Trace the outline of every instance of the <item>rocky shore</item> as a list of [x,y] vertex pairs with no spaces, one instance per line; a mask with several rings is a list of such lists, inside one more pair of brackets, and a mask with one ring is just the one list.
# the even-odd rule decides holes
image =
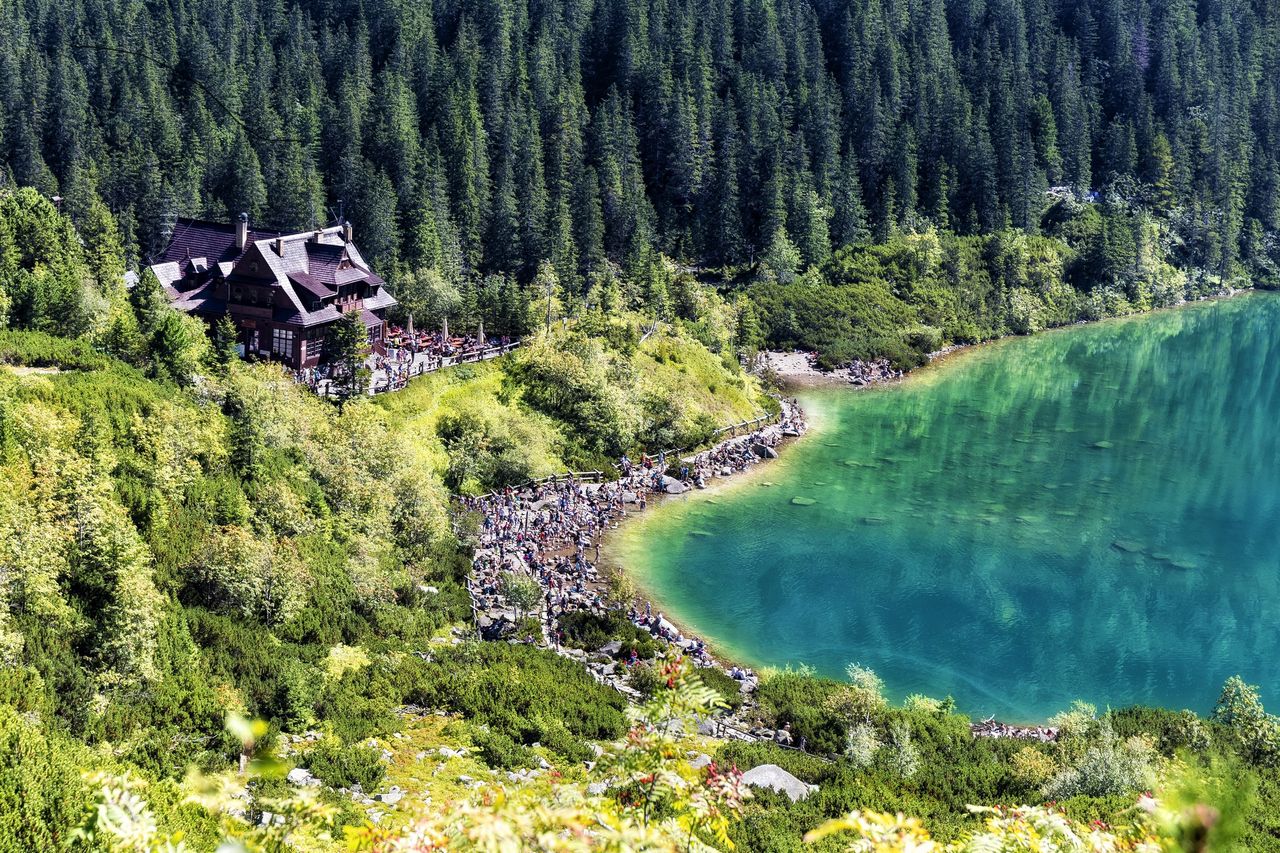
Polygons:
[[[715,660],[705,641],[683,630],[643,599],[618,600],[600,567],[602,539],[629,517],[643,512],[659,498],[710,486],[714,480],[732,477],[776,457],[783,441],[806,433],[804,414],[794,400],[784,400],[778,419],[747,434],[731,437],[702,452],[678,457],[658,456],[619,460],[615,478],[571,474],[480,497],[461,499],[462,509],[478,514],[481,523],[468,584],[478,633],[483,639],[544,645],[582,664],[595,678],[636,702],[642,698],[628,678],[643,661],[623,655],[624,644],[616,639],[594,649],[577,648],[566,642],[565,624],[582,612],[602,617],[620,616],[655,640],[679,650],[701,667],[716,667],[739,683],[743,704],[737,712],[706,721],[700,733],[722,739],[773,740],[790,746],[790,736],[754,724],[752,695],[759,681],[753,672]],[[1044,727],[1007,725],[990,720],[971,725],[972,736],[1052,740],[1057,732]],[[519,603],[514,579],[523,579],[529,590]]]
[[868,361],[854,360],[844,367],[831,371],[821,370],[816,363],[817,354],[809,352],[782,352],[773,351],[760,354],[761,364],[764,369],[771,371],[784,383],[800,386],[863,387],[898,381],[904,377],[904,372],[893,368],[887,359],[879,358]]
[[[631,516],[645,511],[655,499],[709,486],[714,480],[732,477],[778,455],[777,449],[786,439],[802,436],[808,427],[795,400],[781,400],[781,412],[774,421],[748,433],[731,437],[704,451],[679,457],[658,456],[619,460],[615,479],[569,475],[481,497],[461,499],[461,509],[478,514],[481,523],[468,582],[479,636],[486,639],[542,644],[582,663],[597,679],[636,701],[641,696],[627,681],[638,660],[619,659],[623,644],[616,641],[590,651],[566,645],[562,622],[572,614],[624,615],[631,624],[663,643],[679,649],[701,667],[718,666],[740,683],[743,695],[750,696],[757,682],[754,674],[736,667],[726,668],[713,658],[705,642],[684,632],[644,600],[619,601],[610,591],[600,567],[602,538]],[[721,736],[752,740],[767,734],[753,731],[745,721],[721,719],[706,727]],[[538,585],[521,607],[514,592],[518,578]]]

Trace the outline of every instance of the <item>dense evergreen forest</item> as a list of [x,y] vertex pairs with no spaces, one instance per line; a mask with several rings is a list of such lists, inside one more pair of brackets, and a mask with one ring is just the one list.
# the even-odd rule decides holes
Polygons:
[[1045,211],[1065,198],[1103,203],[1092,249],[1116,263],[1089,270],[1084,286],[1113,285],[1149,251],[1218,282],[1241,277],[1274,282],[1280,254],[1280,9],[1265,0],[674,0],[665,3],[494,0],[261,2],[257,0],[161,2],[16,0],[0,25],[0,177],[56,195],[79,224],[99,199],[119,222],[130,263],[161,246],[175,214],[225,220],[239,212],[281,228],[308,228],[343,213],[355,222],[366,254],[407,294],[424,269],[456,284],[494,273],[529,281],[548,259],[567,293],[581,295],[619,269],[634,301],[662,302],[655,271],[659,253],[696,268],[759,272],[782,279],[827,261],[834,249],[931,229],[963,235],[1063,230]]

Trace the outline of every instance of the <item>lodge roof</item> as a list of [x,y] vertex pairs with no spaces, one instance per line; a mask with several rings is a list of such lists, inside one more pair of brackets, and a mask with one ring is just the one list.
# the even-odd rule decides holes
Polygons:
[[273,320],[308,327],[335,321],[341,315],[334,302],[343,287],[364,282],[363,308],[368,312],[396,305],[396,299],[385,289],[385,282],[371,270],[350,238],[349,226],[343,225],[292,234],[269,230],[247,228],[243,248],[237,246],[237,225],[179,218],[169,244],[150,266],[176,307],[194,314],[213,315],[226,313],[226,281],[269,285],[278,289],[278,298],[274,300]]

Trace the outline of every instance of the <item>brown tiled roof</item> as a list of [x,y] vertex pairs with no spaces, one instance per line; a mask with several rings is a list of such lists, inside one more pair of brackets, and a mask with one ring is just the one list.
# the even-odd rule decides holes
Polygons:
[[[244,253],[235,247],[235,225],[191,219],[178,219],[169,244],[159,258],[153,259],[155,263],[170,261],[182,262],[190,258],[205,258],[210,266],[217,262],[232,261]],[[250,229],[246,246],[260,240],[267,240],[279,236],[279,232]]]
[[287,275],[291,281],[305,292],[299,294],[313,300],[321,300],[335,296],[338,291],[315,276],[311,274],[300,272],[292,272]]
[[243,280],[278,287],[273,320],[308,327],[335,321],[341,314],[331,303],[313,310],[314,303],[330,301],[343,285],[364,281],[376,292],[364,301],[369,324],[380,322],[372,312],[397,304],[380,277],[371,272],[354,244],[344,242],[338,228],[288,235],[262,230],[250,231],[244,251],[235,248],[235,226],[194,220],[179,220],[168,248],[151,266],[177,308],[193,313],[220,314],[226,310],[225,300],[213,299],[214,282]]

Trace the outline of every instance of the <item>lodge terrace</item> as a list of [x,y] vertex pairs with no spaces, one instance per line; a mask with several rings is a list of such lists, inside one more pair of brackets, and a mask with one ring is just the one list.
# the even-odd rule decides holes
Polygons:
[[175,308],[212,323],[227,314],[237,328],[237,349],[241,354],[280,360],[295,370],[317,366],[324,358],[325,337],[330,326],[347,312],[358,311],[375,353],[386,354],[386,310],[397,304],[382,279],[371,270],[352,241],[352,225],[345,220],[337,226],[291,234],[251,230],[247,215],[241,214],[236,224],[223,224],[191,219],[178,219],[170,242],[158,260],[150,266]]

